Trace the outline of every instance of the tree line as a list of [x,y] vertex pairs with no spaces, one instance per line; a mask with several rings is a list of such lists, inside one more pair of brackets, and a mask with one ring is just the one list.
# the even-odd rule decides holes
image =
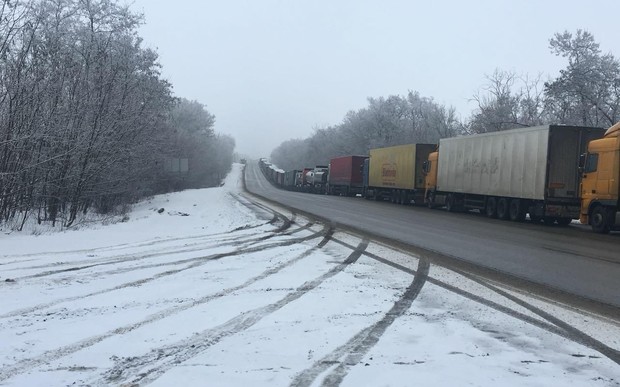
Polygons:
[[608,127],[620,120],[620,62],[611,54],[602,53],[599,45],[588,31],[579,30],[574,34],[569,32],[557,33],[548,42],[552,54],[564,58],[568,63],[556,78],[544,81],[541,74],[534,76],[519,76],[511,71],[496,70],[493,74],[486,76],[487,84],[471,98],[477,105],[468,119],[459,119],[454,108],[437,103],[433,98],[419,96],[419,92],[411,91],[405,96],[395,95],[387,97],[369,98],[367,106],[358,110],[348,112],[340,124],[315,129],[312,135],[305,139],[291,139],[280,144],[271,154],[271,161],[280,167],[287,170],[327,164],[331,158],[346,155],[365,155],[373,148],[412,143],[437,143],[440,138],[548,124],[559,124],[602,127]]
[[[162,78],[157,53],[144,47],[137,31],[142,17],[113,0],[0,0],[0,223],[20,230],[29,219],[67,227],[75,224],[80,215],[91,210],[107,214],[150,195],[181,189],[216,185],[231,167],[234,139],[214,133],[215,118],[202,104],[173,96],[171,85]],[[187,166],[183,170],[166,168],[171,160],[181,160]]]

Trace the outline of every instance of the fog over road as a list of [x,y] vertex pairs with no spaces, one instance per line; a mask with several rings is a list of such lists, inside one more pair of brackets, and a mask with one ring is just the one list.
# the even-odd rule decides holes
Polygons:
[[290,207],[317,215],[335,223],[348,226],[383,237],[489,268],[575,295],[620,308],[620,233],[605,235],[594,234],[589,227],[574,223],[567,227],[537,225],[489,219],[472,213],[448,213],[442,210],[431,210],[424,207],[400,206],[386,202],[376,202],[363,199],[301,193],[281,190],[273,186],[264,178],[255,162],[250,161],[246,167],[245,178],[247,190]]

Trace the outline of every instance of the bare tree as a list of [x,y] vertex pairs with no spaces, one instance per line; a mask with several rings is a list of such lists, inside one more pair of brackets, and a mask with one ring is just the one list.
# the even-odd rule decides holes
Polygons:
[[513,72],[495,70],[494,74],[486,76],[488,83],[483,89],[484,93],[478,92],[472,97],[478,106],[469,123],[468,128],[470,132],[475,133],[493,132],[523,126],[518,119],[518,114],[520,95],[513,92],[516,76]]
[[543,123],[545,114],[544,95],[540,85],[542,75],[532,78],[527,75],[519,76],[511,71],[495,70],[493,74],[486,76],[488,83],[483,89],[475,94],[472,99],[477,103],[477,108],[473,113],[467,125],[467,133],[481,133],[498,131],[522,127],[534,126]]

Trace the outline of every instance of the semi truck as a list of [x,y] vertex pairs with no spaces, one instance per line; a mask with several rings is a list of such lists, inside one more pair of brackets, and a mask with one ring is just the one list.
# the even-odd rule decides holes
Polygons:
[[425,201],[429,207],[445,206],[448,211],[477,210],[489,217],[522,221],[528,213],[532,221],[567,225],[574,219],[579,219],[582,211],[581,198],[581,176],[579,168],[580,157],[586,150],[589,143],[602,137],[605,131],[601,128],[553,125],[546,125],[452,138],[440,139],[438,151],[431,154],[424,166],[426,177]]
[[362,175],[364,162],[369,156],[344,156],[331,159],[329,165],[328,184],[327,193],[331,195],[353,196],[363,193],[363,177]]
[[328,173],[328,166],[320,165],[305,172],[305,180],[304,191],[313,193],[317,193],[324,194],[327,183]]
[[307,167],[302,169],[301,174],[301,178],[299,182],[301,184],[298,186],[298,190],[302,191],[306,191],[307,189],[306,188],[310,186],[310,182],[308,180],[309,174],[313,169],[314,168],[309,168]]
[[424,198],[424,176],[422,167],[424,162],[428,159],[429,154],[437,148],[436,144],[409,144],[382,148],[370,149],[369,157],[364,164],[364,181],[363,196],[369,199],[380,200],[387,199],[395,203],[401,204],[422,203]]
[[580,166],[581,178],[581,202],[580,223],[590,224],[594,232],[601,233],[607,233],[611,230],[620,230],[620,205],[619,192],[620,170],[620,122],[609,128],[604,134],[603,138],[590,141],[588,145],[587,153],[583,155]]

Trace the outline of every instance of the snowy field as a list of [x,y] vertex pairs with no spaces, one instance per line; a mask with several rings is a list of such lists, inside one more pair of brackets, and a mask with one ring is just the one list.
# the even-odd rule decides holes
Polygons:
[[124,385],[201,386],[620,386],[620,324],[567,308],[476,277],[430,264],[428,260],[336,229],[264,203],[242,192],[240,164],[235,166],[223,187],[158,196],[135,207],[125,222],[64,232],[38,235],[0,234],[0,386]]

